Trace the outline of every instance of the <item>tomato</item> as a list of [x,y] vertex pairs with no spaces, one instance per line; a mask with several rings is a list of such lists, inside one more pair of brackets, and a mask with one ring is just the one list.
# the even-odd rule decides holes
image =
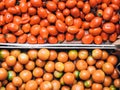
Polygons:
[[74,39],[74,35],[70,33],[67,32],[65,35],[65,40],[68,41],[68,42],[73,40]]
[[66,5],[66,7],[71,8],[75,7],[76,3],[77,4],[76,0],[67,0]]
[[8,43],[15,43],[17,40],[16,36],[13,34],[10,33],[6,34],[6,39]]
[[103,10],[99,9],[97,11],[97,16],[101,17],[102,15],[103,17]]
[[90,5],[87,3],[85,3],[82,10],[84,14],[88,14],[90,11]]
[[109,7],[111,7],[115,10],[119,10],[119,6],[115,4],[110,4]]
[[89,14],[85,15],[85,19],[86,21],[90,21],[95,17],[93,13],[87,13]]
[[103,31],[109,34],[112,34],[115,30],[115,25],[113,23],[109,22],[102,25],[104,26],[102,27]]
[[20,29],[17,31],[13,33],[17,36],[19,36],[25,33],[22,31],[24,30]]
[[90,77],[90,72],[86,70],[81,70],[80,74],[79,75],[80,79],[84,80],[88,80]]
[[65,3],[61,1],[59,2],[58,3],[58,9],[63,10],[65,9]]
[[15,24],[20,25],[21,23],[21,17],[19,16],[14,16],[13,20],[13,24],[14,22]]
[[35,15],[37,11],[36,8],[32,7],[29,7],[28,10],[29,15]]
[[97,4],[97,0],[90,0],[89,2],[91,7],[95,7]]
[[117,23],[119,20],[119,15],[117,14],[115,15],[113,15],[110,21],[113,23]]
[[32,44],[37,44],[37,38],[35,36],[31,35],[29,35],[27,39],[27,43]]
[[84,5],[84,2],[82,1],[78,1],[77,3],[77,7],[82,9]]
[[49,32],[45,27],[41,27],[39,32],[41,36],[44,40],[48,39]]
[[91,34],[86,34],[88,35],[84,35],[82,39],[82,43],[85,44],[91,44],[93,42],[94,38]]
[[112,34],[109,36],[109,41],[111,42],[115,42],[117,39],[117,33],[116,32]]
[[7,29],[13,32],[14,32],[18,31],[19,27],[17,24],[13,23],[9,23],[8,25],[7,23]]
[[56,3],[52,1],[47,1],[46,6],[48,10],[52,12],[55,11],[56,11],[57,7]]
[[6,13],[4,17],[5,22],[8,23],[12,22],[13,20],[13,15],[9,13]]
[[4,2],[0,2],[0,10],[3,10],[4,8],[5,3]]
[[83,29],[79,29],[78,33],[75,35],[76,39],[78,40],[82,39],[83,35],[84,37],[85,31]]
[[55,24],[57,30],[62,33],[65,33],[67,29],[66,26],[66,24],[60,20],[57,20]]
[[71,14],[74,18],[76,18],[80,16],[80,12],[78,8],[76,7],[75,7],[70,10]]
[[48,26],[47,28],[47,32],[48,31],[50,35],[56,36],[58,33],[57,29],[55,28],[57,27],[50,25],[52,26]]
[[1,72],[0,76],[0,80],[5,80],[6,79],[8,75],[6,70],[4,68],[0,68],[0,74]]
[[38,44],[44,44],[45,42],[45,40],[39,35],[38,34],[37,40]]
[[100,35],[102,31],[103,30],[99,27],[97,28],[93,28],[89,29],[89,33],[94,36]]
[[43,27],[49,26],[50,24],[47,19],[44,19],[40,21],[40,26]]
[[24,34],[22,35],[17,38],[17,42],[20,43],[25,43],[27,40],[27,34]]
[[31,6],[38,7],[42,6],[42,0],[30,0],[30,3],[33,5]]
[[59,34],[57,35],[58,43],[60,43],[64,42],[65,38],[65,35],[63,34]]
[[70,26],[67,28],[67,32],[72,34],[76,34],[79,30],[76,26]]
[[102,31],[101,36],[103,40],[103,41],[107,41],[108,40],[108,36],[109,36],[107,33],[103,32]]
[[102,37],[98,35],[99,36],[95,36],[94,41],[95,44],[101,44],[102,42]]
[[82,20],[79,18],[75,18],[73,22],[73,25],[78,27],[79,29],[82,25]]
[[48,14],[47,19],[49,22],[50,23],[55,23],[57,19],[56,15],[52,14]]
[[114,11],[112,7],[106,7],[103,12],[103,19],[106,20],[110,20],[113,15],[113,11]]
[[40,32],[40,28],[41,29],[40,25],[33,25],[30,30],[31,35],[37,36]]
[[58,42],[57,38],[53,36],[49,36],[48,41],[48,42],[52,44],[56,44]]
[[68,16],[70,14],[70,10],[66,8],[63,10],[63,15],[66,16]]
[[82,60],[78,60],[76,63],[76,67],[79,71],[87,69],[88,65],[86,61]]
[[13,7],[15,6],[16,0],[5,0],[5,4],[6,8]]
[[63,13],[59,12],[56,12],[56,15],[57,19],[58,19],[64,22],[65,21],[65,17],[64,17]]
[[0,34],[0,43],[6,43],[6,40],[4,35],[2,34]]
[[2,15],[0,15],[0,26],[4,25],[5,23],[4,16]]
[[40,20],[39,16],[37,15],[35,15],[31,17],[30,20],[30,24],[32,25],[39,24]]
[[90,27],[94,28],[99,27],[102,23],[102,18],[98,17],[95,17],[90,23]]
[[90,22],[84,21],[82,24],[82,28],[85,29],[89,29],[90,25]]
[[48,14],[47,15],[47,11],[43,8],[42,7],[38,8],[37,12],[39,17],[44,18],[46,18]]
[[24,2],[20,2],[20,9],[22,13],[23,13],[27,12],[28,8],[26,3]]

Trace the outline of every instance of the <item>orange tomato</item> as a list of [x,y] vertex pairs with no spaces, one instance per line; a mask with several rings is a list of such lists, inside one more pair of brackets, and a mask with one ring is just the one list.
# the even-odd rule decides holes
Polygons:
[[59,34],[57,35],[58,43],[62,43],[65,39],[65,35],[63,34]]
[[48,39],[49,32],[48,32],[47,28],[43,27],[41,27],[39,32],[40,32],[41,37],[45,40]]
[[15,6],[16,0],[5,0],[5,6],[6,8],[13,7]]
[[76,34],[79,30],[76,26],[70,26],[67,28],[67,32],[72,34]]
[[59,2],[58,3],[58,9],[63,10],[65,9],[65,3],[61,1]]
[[29,15],[35,15],[37,11],[36,8],[32,7],[29,7],[28,10]]
[[55,26],[49,25],[51,26],[47,26],[47,31],[48,31],[50,35],[55,36],[59,33],[58,32]]
[[47,19],[44,19],[40,21],[40,26],[43,27],[49,26],[50,24]]
[[114,11],[112,7],[106,7],[103,12],[103,19],[106,20],[110,20],[113,15],[113,11]]
[[67,0],[66,5],[66,7],[71,8],[75,7],[75,6],[77,3],[77,1],[75,0]]
[[30,24],[32,25],[39,24],[40,20],[40,17],[37,15],[35,15],[31,17],[30,20]]
[[89,2],[91,7],[95,7],[97,4],[97,0],[90,0]]
[[82,39],[83,35],[84,37],[85,31],[83,29],[79,29],[78,33],[75,35],[75,38],[78,40]]
[[45,42],[45,40],[40,36],[42,35],[38,35],[37,40],[38,44],[44,44]]
[[90,23],[90,27],[94,28],[99,27],[102,23],[102,18],[98,17],[96,17],[93,19],[92,20]]
[[102,42],[102,37],[98,35],[99,36],[95,36],[94,39],[94,43],[97,44],[101,44]]
[[73,40],[75,36],[72,34],[67,32],[65,35],[65,40],[68,41],[72,41]]
[[6,23],[9,23],[13,21],[13,15],[9,13],[7,13],[4,15],[4,19]]
[[49,36],[48,41],[50,44],[56,44],[58,42],[57,38],[53,36]]
[[0,34],[0,43],[6,43],[6,40],[4,34]]
[[73,21],[74,23],[73,19],[74,20],[72,16],[67,16],[65,19],[65,21],[66,25],[70,26],[73,25]]
[[63,13],[62,13],[58,11],[57,13],[56,11],[56,15],[57,19],[58,19],[64,22],[65,21],[65,17],[64,17]]
[[88,35],[84,35],[82,39],[82,43],[85,44],[91,44],[93,42],[94,38],[91,34],[86,34]]
[[26,2],[20,2],[20,6],[19,4],[21,12],[23,13],[27,12],[28,9],[27,4]]
[[[32,35],[37,36],[40,32],[41,27],[39,26],[41,25],[33,25],[30,29],[31,36]],[[29,29],[29,26],[28,27]],[[25,27],[24,26],[24,28],[25,28]],[[27,27],[26,26],[26,28],[27,28]]]
[[40,18],[46,18],[48,14],[47,13],[47,12],[44,8],[40,7],[39,9],[38,7],[37,13]]
[[24,34],[20,36],[17,38],[17,43],[25,43],[27,40],[27,36],[28,38],[27,34]]
[[42,6],[42,0],[30,0],[30,3],[33,5],[31,6],[38,7]]
[[56,3],[52,1],[48,1],[46,4],[47,9],[52,12],[55,11],[56,11],[57,7]]
[[95,17],[93,13],[87,13],[89,14],[85,15],[85,19],[86,21],[90,21]]
[[76,18],[80,16],[80,12],[78,8],[76,7],[75,7],[70,10],[71,14],[74,18]]
[[66,26],[66,24],[60,20],[57,20],[55,24],[57,30],[62,33],[65,33],[67,29]]
[[117,33],[116,32],[112,34],[109,36],[109,41],[113,42],[117,40]]
[[89,29],[89,33],[94,36],[100,35],[102,31],[103,30],[99,27],[97,28],[91,28]]
[[109,34],[112,34],[115,30],[115,25],[113,23],[109,22],[102,25],[104,26],[102,27],[103,31]]
[[6,34],[6,41],[9,43],[15,43],[17,40],[16,36],[13,34],[10,33]]
[[73,25],[78,27],[79,29],[82,25],[82,20],[79,18],[74,18],[74,20]]
[[85,3],[82,10],[84,14],[88,14],[90,11],[90,5],[87,3]]
[[37,38],[35,36],[31,35],[29,35],[27,39],[27,43],[32,44],[37,44]]
[[0,26],[4,25],[5,23],[4,16],[2,15],[0,15]]

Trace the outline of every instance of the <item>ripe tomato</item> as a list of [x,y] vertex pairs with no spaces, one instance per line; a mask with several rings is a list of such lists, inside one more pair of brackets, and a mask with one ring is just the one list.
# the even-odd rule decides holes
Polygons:
[[65,39],[65,35],[63,34],[59,34],[57,35],[58,43],[62,43]]
[[38,7],[37,13],[40,18],[46,18],[48,14],[47,13],[46,9],[45,9],[41,7],[39,9]]
[[13,7],[15,6],[16,0],[5,0],[5,4],[6,8]]
[[20,6],[19,4],[21,12],[23,13],[27,12],[28,8],[27,5],[28,4],[24,2],[20,2]]
[[31,35],[29,35],[27,39],[27,43],[32,44],[37,44],[37,38],[35,36]]
[[109,34],[112,34],[115,30],[115,25],[113,23],[109,22],[102,25],[104,26],[102,27],[103,31]]
[[89,33],[94,36],[101,35],[99,34],[103,31],[102,30],[99,26],[98,28],[91,28],[89,29]]
[[30,24],[32,25],[39,24],[40,20],[39,16],[37,15],[35,15],[31,17],[30,20]]
[[47,40],[48,38],[49,32],[48,31],[45,27],[41,27],[39,33],[40,31],[40,36],[44,39],[42,40]]
[[0,26],[4,25],[5,23],[4,16],[2,15],[0,15]]
[[52,26],[48,26],[47,28],[47,32],[48,31],[50,35],[56,36],[58,33],[57,29],[55,28],[57,27],[50,25]]
[[52,1],[47,1],[46,6],[48,10],[52,12],[55,11],[56,11],[57,7],[56,3]]
[[75,6],[77,3],[77,1],[75,0],[67,0],[66,5],[66,7],[71,8],[75,7]]
[[58,42],[57,38],[53,36],[49,36],[48,41],[50,44],[56,44]]
[[93,19],[92,20],[90,23],[90,27],[94,28],[99,27],[102,23],[102,18],[98,17],[96,17]]
[[85,19],[86,21],[90,21],[95,17],[93,13],[87,13],[89,14],[85,15]]
[[20,43],[25,43],[27,40],[27,34],[24,34],[22,35],[17,38],[17,42]]
[[76,7],[75,7],[70,10],[71,14],[74,18],[76,18],[80,16],[80,12],[78,8]]
[[67,16],[65,19],[65,21],[66,25],[70,26],[73,25],[74,20],[72,16]]
[[31,6],[38,7],[42,6],[42,0],[30,0],[30,3],[33,5]]
[[90,11],[90,5],[87,3],[85,3],[82,10],[84,14],[88,14]]
[[79,30],[76,26],[70,26],[67,28],[67,32],[72,34],[76,34]]
[[106,20],[110,20],[113,15],[113,11],[114,11],[112,7],[106,7],[103,12],[103,19]]
[[40,32],[40,28],[41,29],[40,25],[33,25],[30,30],[31,35],[37,36]]
[[82,43],[85,44],[91,44],[93,42],[94,38],[91,34],[86,34],[88,35],[84,35],[82,39]]
[[0,34],[0,43],[6,43],[6,40],[4,34]]
[[79,29],[78,33],[75,35],[76,39],[79,40],[84,36],[85,32],[83,29]]
[[78,27],[79,29],[82,25],[82,20],[79,18],[75,18],[73,24],[73,25]]
[[102,37],[98,35],[99,36],[95,36],[94,41],[95,44],[101,44],[102,42]]
[[109,41],[112,42],[116,41],[117,39],[117,33],[116,32],[112,34],[109,36]]
[[67,32],[65,35],[65,40],[68,41],[72,41],[74,39],[74,35],[70,33]]
[[61,1],[59,1],[58,4],[58,9],[63,10],[65,9],[65,3]]
[[17,40],[16,36],[13,34],[10,33],[6,34],[6,41],[9,43],[15,43]]
[[64,22],[65,21],[65,17],[64,17],[63,13],[62,13],[58,11],[57,13],[56,11],[56,15],[57,19],[58,19]]
[[57,30],[62,33],[65,33],[67,29],[66,26],[66,24],[60,20],[57,20],[55,24]]
[[29,15],[35,15],[37,11],[36,8],[32,7],[29,7],[28,10]]
[[4,15],[4,19],[6,23],[9,23],[13,21],[13,15],[9,13],[7,13]]

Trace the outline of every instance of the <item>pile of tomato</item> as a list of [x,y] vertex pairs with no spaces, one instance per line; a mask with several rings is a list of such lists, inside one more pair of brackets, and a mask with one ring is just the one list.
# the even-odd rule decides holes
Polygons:
[[120,0],[0,0],[0,42],[3,43],[18,43],[41,44],[48,43],[52,44],[59,43],[66,41],[68,42],[73,41],[81,41],[81,43],[85,44],[89,44],[93,43],[97,44],[101,44],[107,41],[113,42],[116,41],[117,37],[120,33],[120,26],[119,22],[120,18],[120,11],[119,13],[120,7]]
[[88,50],[66,50],[68,51],[60,50],[56,50],[41,48],[43,49],[33,49],[27,50],[11,49],[13,50],[1,49],[0,52],[0,62],[1,60],[0,67],[0,90],[115,90],[119,88],[120,88],[120,77],[118,73],[116,67],[117,62],[118,64],[118,57],[110,53],[110,51],[98,49]]

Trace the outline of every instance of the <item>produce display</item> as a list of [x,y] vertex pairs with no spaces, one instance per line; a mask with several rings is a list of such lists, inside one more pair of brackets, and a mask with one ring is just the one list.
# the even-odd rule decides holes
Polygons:
[[81,42],[79,43],[88,44],[94,43],[97,44],[101,44],[108,41],[112,42],[116,41],[117,38],[120,33],[120,0],[0,0],[0,43],[19,43],[40,44],[48,43],[52,44],[64,42],[79,41]]
[[118,57],[110,53],[112,51],[110,50],[103,50],[99,49],[87,50],[83,49],[75,50],[56,50],[50,49],[43,48],[39,49],[31,49],[27,50],[13,49],[0,49],[0,90],[117,90],[120,86],[120,77],[116,69],[116,65],[119,61],[118,62]]

